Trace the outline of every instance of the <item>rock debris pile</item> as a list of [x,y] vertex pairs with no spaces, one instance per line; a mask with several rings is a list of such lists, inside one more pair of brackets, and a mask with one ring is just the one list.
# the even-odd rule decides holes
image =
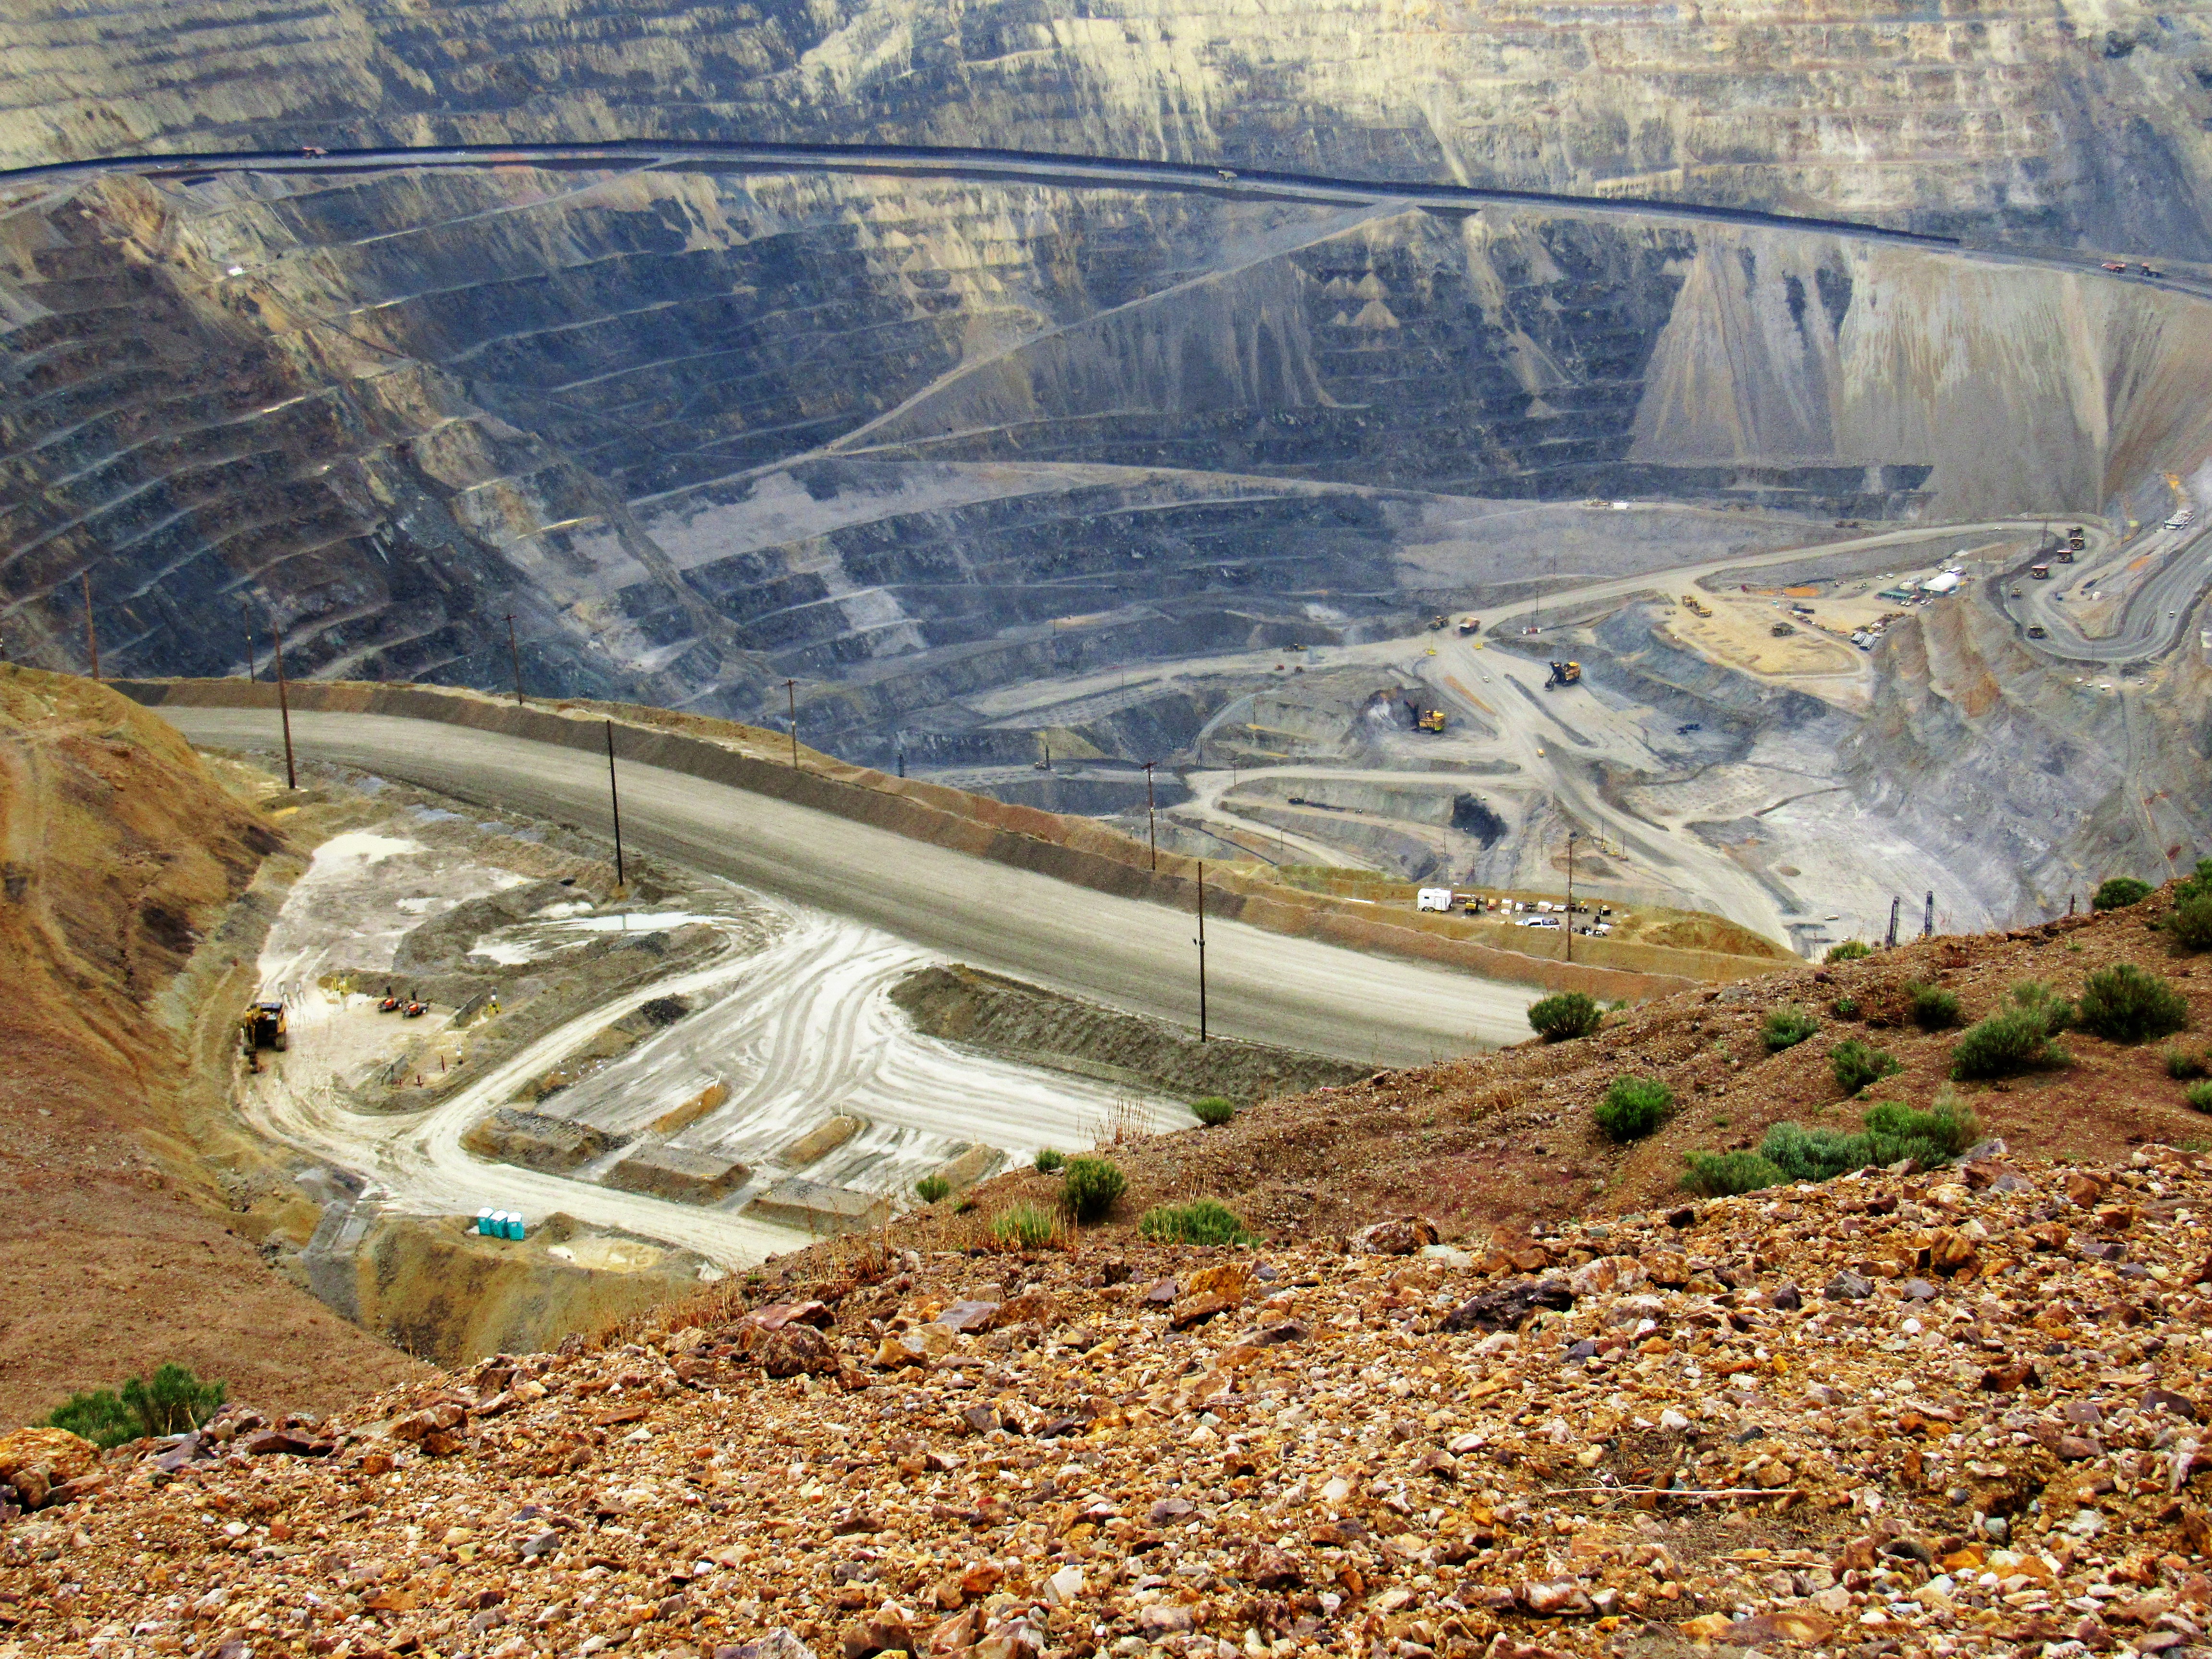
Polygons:
[[264,1423],[236,1407],[190,1439],[120,1449],[100,1460],[38,1431],[0,1441],[0,1472],[39,1507],[0,1530],[0,1654],[264,1659],[275,1654],[764,1659],[1177,1654],[1188,1659],[1326,1651],[1377,1659],[1681,1651],[1686,1644],[1912,1655],[2212,1652],[2204,1465],[2212,1162],[2150,1146],[2118,1167],[2029,1167],[1991,1147],[1959,1169],[1844,1179],[1455,1248],[1411,1218],[1352,1242],[1254,1252],[1129,1246],[1029,1256],[854,1251],[836,1276],[726,1286],[646,1332],[478,1366],[381,1397],[344,1421]]

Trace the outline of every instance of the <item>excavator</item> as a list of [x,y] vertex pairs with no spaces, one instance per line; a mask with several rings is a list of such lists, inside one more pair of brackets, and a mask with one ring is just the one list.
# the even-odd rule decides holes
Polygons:
[[1582,675],[1582,665],[1577,661],[1554,661],[1549,664],[1552,677],[1544,684],[1547,690],[1578,684]]
[[240,1021],[241,1047],[254,1071],[259,1071],[259,1053],[264,1048],[283,1053],[289,1047],[288,1015],[284,1003],[280,1000],[259,1000],[250,1004]]

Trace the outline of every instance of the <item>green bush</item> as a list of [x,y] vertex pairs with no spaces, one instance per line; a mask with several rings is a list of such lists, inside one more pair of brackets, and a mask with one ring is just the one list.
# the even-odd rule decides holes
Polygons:
[[927,1204],[934,1204],[947,1196],[951,1190],[951,1182],[943,1175],[933,1173],[918,1179],[914,1185],[918,1196]]
[[46,1425],[69,1431],[105,1449],[139,1437],[143,1431],[114,1391],[104,1389],[76,1393],[47,1416]]
[[2176,902],[2203,896],[2212,896],[2212,856],[2198,859],[2192,874],[2178,881],[2173,890]]
[[1880,1103],[1865,1111],[1861,1129],[1855,1133],[1782,1122],[1771,1127],[1759,1146],[1759,1154],[1792,1181],[1826,1181],[1868,1165],[1888,1165],[1910,1157],[1926,1168],[1945,1164],[1980,1138],[1981,1124],[1973,1113],[1945,1098],[1924,1113],[1896,1103]]
[[1005,1248],[1033,1250],[1046,1248],[1053,1242],[1060,1223],[1051,1211],[1032,1203],[1018,1204],[994,1217],[991,1224],[993,1238]]
[[1887,1050],[1872,1046],[1857,1039],[1848,1039],[1837,1044],[1831,1051],[1831,1066],[1837,1082],[1847,1096],[1856,1095],[1869,1085],[1902,1071],[1902,1064]]
[[2031,980],[2014,984],[2010,993],[2014,1007],[2039,1014],[2044,1023],[2046,1034],[2054,1037],[2076,1021],[2077,1011],[2074,1003],[2057,993],[2047,982]]
[[171,1361],[157,1368],[149,1382],[132,1376],[118,1393],[102,1389],[76,1394],[45,1419],[49,1425],[68,1430],[106,1449],[145,1436],[179,1434],[201,1426],[216,1414],[227,1397],[223,1382],[202,1382],[191,1370]]
[[1051,1148],[1042,1148],[1035,1154],[1034,1167],[1038,1173],[1051,1174],[1059,1171],[1066,1165],[1066,1158],[1064,1153]]
[[2212,892],[2204,892],[2179,900],[2166,919],[2166,927],[2178,943],[2190,951],[2203,951],[2212,947]]
[[1146,1212],[1137,1224],[1141,1236],[1157,1242],[1211,1245],[1247,1244],[1258,1242],[1232,1210],[1213,1199],[1202,1199],[1182,1206],[1156,1206]]
[[1080,1155],[1069,1160],[1065,1168],[1061,1196],[1062,1206],[1080,1224],[1103,1220],[1126,1188],[1127,1182],[1124,1173],[1109,1158]]
[[2199,1112],[2212,1113],[2212,1079],[2192,1083],[2184,1092],[2184,1098],[2187,1104]]
[[1952,1077],[1959,1080],[1990,1079],[2011,1076],[2036,1067],[2066,1064],[2069,1055],[2051,1040],[2045,1016],[2034,1010],[2014,1007],[1999,1012],[1970,1027],[1961,1036],[1953,1052]]
[[1593,1113],[1596,1127],[1610,1139],[1623,1144],[1641,1139],[1654,1132],[1671,1113],[1675,1101],[1671,1089],[1659,1079],[1625,1076],[1616,1077]]
[[1913,1021],[1922,1030],[1930,1031],[1949,1029],[1958,1025],[1961,1019],[1960,1002],[1955,994],[1945,988],[1914,981],[1905,988]]
[[1593,998],[1582,992],[1565,992],[1548,996],[1535,1002],[1528,1010],[1527,1017],[1531,1028],[1548,1043],[1589,1036],[1598,1029],[1602,1012]]
[[1227,1123],[1235,1116],[1238,1109],[1235,1102],[1223,1097],[1210,1096],[1194,1102],[1189,1109],[1202,1125],[1214,1127]]
[[1831,946],[1825,954],[1824,962],[1832,964],[1863,959],[1871,956],[1871,948],[1863,941],[1853,939],[1843,941]]
[[2125,962],[2092,973],[2087,978],[2075,1017],[2081,1028],[2111,1042],[2130,1044],[2165,1036],[2185,1029],[2191,1020],[2187,1000],[2165,979]]
[[1722,1152],[1692,1152],[1686,1156],[1687,1170],[1682,1183],[1691,1190],[1708,1196],[1735,1195],[1782,1184],[1789,1178],[1783,1170],[1759,1154],[1741,1150]]
[[2184,1081],[2206,1076],[2212,1067],[2205,1055],[2190,1054],[2184,1050],[2177,1048],[2166,1051],[2163,1059],[2167,1075],[2173,1079]]
[[1835,998],[1831,1006],[1832,1013],[1841,1019],[1857,1019],[1861,1012],[1861,1006],[1855,997],[1846,994]]
[[1776,1053],[1802,1042],[1816,1033],[1819,1028],[1818,1021],[1801,1006],[1792,1005],[1769,1012],[1763,1026],[1762,1036],[1768,1053]]
[[1862,1119],[1866,1132],[1879,1136],[1887,1136],[1899,1141],[1925,1141],[1935,1155],[1926,1156],[1916,1149],[1912,1154],[1930,1166],[1963,1152],[1984,1138],[1984,1127],[1977,1114],[1951,1098],[1948,1087],[1927,1112],[1915,1110],[1899,1103],[1881,1103],[1869,1108]]
[[2133,905],[2149,895],[2154,890],[2150,884],[2136,878],[2123,876],[2107,878],[2098,886],[2093,898],[2093,908],[2100,911],[2117,909]]

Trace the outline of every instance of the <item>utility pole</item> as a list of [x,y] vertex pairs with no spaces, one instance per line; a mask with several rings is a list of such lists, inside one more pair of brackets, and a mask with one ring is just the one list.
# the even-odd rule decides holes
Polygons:
[[621,837],[618,795],[616,775],[614,732],[611,720],[607,720],[605,726],[610,781],[610,795],[615,841],[618,887],[626,887],[626,873]]
[[1929,890],[1926,895],[1922,939],[1932,938],[1935,929],[1935,915],[1934,895],[1932,890]]
[[88,568],[81,573],[82,583],[88,652],[92,677],[96,683],[102,678],[93,607]]
[[1901,899],[1893,896],[1886,939],[1886,948],[1893,948],[1898,945]]
[[524,704],[521,670],[513,613],[507,613],[505,617],[510,640],[510,651],[514,673],[515,702],[519,708]]
[[1571,829],[1567,836],[1567,908],[1565,930],[1565,960],[1571,963],[1572,959],[1572,940],[1574,934],[1573,878],[1573,860],[1577,832]]
[[788,700],[791,750],[791,765],[795,771],[799,766],[798,744],[796,733],[795,679],[787,679],[785,683]]
[[270,612],[274,648],[274,663],[278,690],[286,757],[288,789],[297,790],[294,749],[289,715],[289,686],[283,656],[281,625],[276,622],[273,608]]
[[246,643],[246,664],[250,682],[258,681],[254,662],[254,650],[252,635],[250,607],[242,599],[240,604],[241,616]]
[[1151,867],[1155,872],[1158,867],[1157,834],[1154,806],[1153,771],[1157,762],[1148,761],[1141,764],[1146,780],[1148,836],[1151,849]]
[[1195,942],[1198,951],[1198,980],[1201,1043],[1208,1040],[1206,964],[1204,872],[1202,859],[1197,865],[1198,896],[1197,909],[1198,932]]

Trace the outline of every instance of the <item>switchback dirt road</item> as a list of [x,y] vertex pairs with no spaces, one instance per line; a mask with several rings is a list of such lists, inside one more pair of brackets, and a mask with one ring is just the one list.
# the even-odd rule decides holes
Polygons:
[[[1150,902],[1107,896],[802,807],[648,766],[624,763],[620,772],[624,842],[713,874],[864,922],[935,952],[1114,1006],[1194,1026],[1198,1016],[1194,917]],[[1533,989],[1212,920],[1206,925],[1210,1029],[1223,1035],[1389,1066],[1423,1062],[1474,1047],[1524,1040]],[[610,829],[605,763],[587,754],[512,737],[388,716],[298,712],[291,723],[301,754],[414,782],[462,799],[581,825],[604,834]],[[259,711],[165,708],[154,710],[197,744],[266,752],[282,743],[275,715]]]

